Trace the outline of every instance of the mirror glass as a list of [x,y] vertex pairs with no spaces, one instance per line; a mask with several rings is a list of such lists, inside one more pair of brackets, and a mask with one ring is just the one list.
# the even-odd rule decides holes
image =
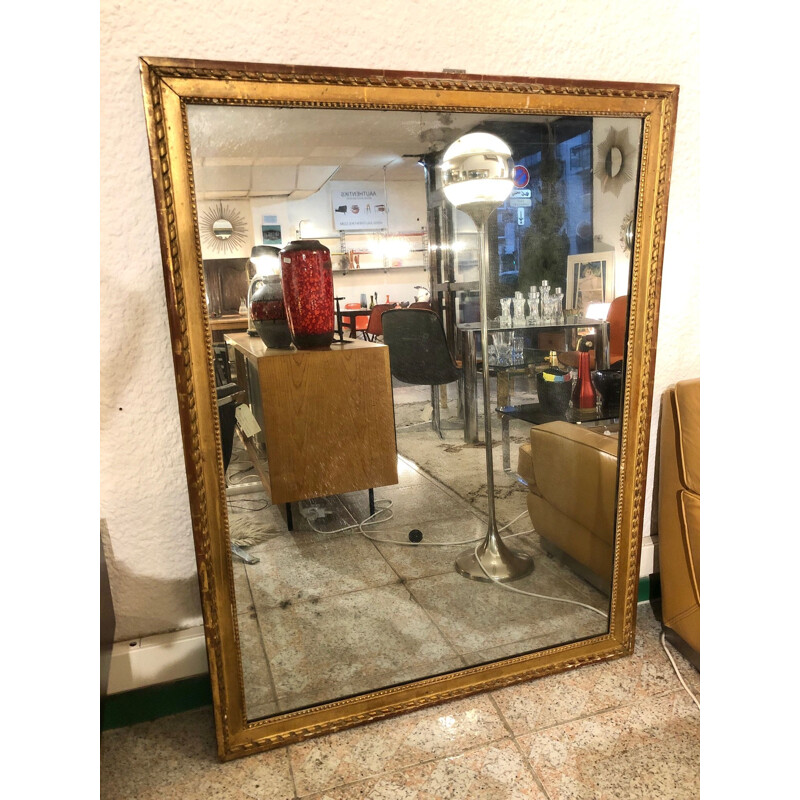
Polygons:
[[[236,330],[214,337],[218,384],[234,383],[241,390],[233,405],[246,407],[260,429],[247,437],[246,425],[227,425],[220,405],[223,453],[230,446],[225,473],[227,514],[246,720],[253,721],[600,636],[609,633],[627,320],[642,130],[639,118],[362,109],[256,107],[192,104],[186,110],[198,210],[234,203],[254,235],[241,247],[313,239],[330,249],[335,293],[342,309],[384,304],[405,307],[429,295],[462,378],[435,389],[391,379],[391,390],[363,398],[338,387],[333,420],[322,410],[332,402],[323,382],[285,395],[306,422],[302,436],[322,436],[321,425],[341,426],[342,434],[326,466],[330,473],[356,473],[382,442],[373,419],[351,420],[366,404],[388,401],[396,475],[359,490],[274,503],[270,493],[278,459],[300,465],[305,442],[299,435],[269,465],[266,431],[278,410],[264,406],[258,358],[269,352],[260,339]],[[534,572],[508,583],[467,579],[454,568],[457,556],[482,542],[487,526],[487,488],[480,347],[477,233],[471,218],[446,203],[439,168],[443,151],[460,136],[473,131],[493,132],[511,147],[516,187],[487,223],[490,400],[497,522],[503,541],[534,556]],[[357,323],[340,331],[347,349],[369,349]],[[214,236],[227,240],[234,231],[224,218],[213,222]],[[576,386],[587,377],[591,403],[579,403]],[[214,252],[203,255],[207,284],[214,272]],[[431,427],[434,401],[439,405],[441,436]]]
[[[457,698],[633,652],[662,257],[678,88],[670,85],[604,83],[141,58],[141,71],[176,381],[220,757],[226,760]],[[512,155],[514,187],[507,199],[477,221],[448,203],[442,184],[441,157],[459,137],[474,132],[499,138]],[[322,288],[337,304],[305,317],[302,333],[312,350],[287,345],[277,301],[300,307]],[[286,295],[277,276],[266,276],[247,313],[254,247],[279,248]],[[523,553],[523,573],[479,572],[490,542]],[[318,345],[322,327],[336,329],[333,344]],[[212,224],[228,220],[229,238],[218,239]],[[331,270],[304,272],[299,264],[326,263]]]
[[222,240],[229,239],[233,232],[233,227],[229,221],[224,219],[214,221],[212,228],[215,237]]

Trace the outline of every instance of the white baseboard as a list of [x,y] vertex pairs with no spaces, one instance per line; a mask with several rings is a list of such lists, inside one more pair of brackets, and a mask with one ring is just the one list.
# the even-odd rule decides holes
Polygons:
[[207,656],[203,626],[199,626],[175,632],[150,636],[124,642],[113,643],[107,690],[110,695],[200,675],[208,672]]
[[658,537],[644,536],[642,542],[640,568],[640,578],[648,577],[652,574],[658,572]]

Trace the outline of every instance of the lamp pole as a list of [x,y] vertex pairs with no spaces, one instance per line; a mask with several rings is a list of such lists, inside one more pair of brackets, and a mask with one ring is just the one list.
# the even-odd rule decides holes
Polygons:
[[488,280],[489,258],[486,224],[491,214],[509,195],[513,186],[513,164],[509,147],[495,135],[484,133],[472,133],[459,138],[445,152],[442,165],[442,182],[446,197],[455,206],[469,215],[475,224],[478,234],[479,291],[480,295],[482,373],[488,505],[488,526],[485,538],[476,548],[465,551],[456,558],[455,567],[458,573],[470,579],[481,581],[512,581],[528,575],[534,568],[533,557],[527,553],[509,548],[502,540],[497,529],[494,492],[488,346]]

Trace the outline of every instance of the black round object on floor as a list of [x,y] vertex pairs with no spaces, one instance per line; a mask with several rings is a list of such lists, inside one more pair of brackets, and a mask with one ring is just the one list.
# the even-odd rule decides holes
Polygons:
[[412,529],[408,535],[409,540],[414,543],[419,543],[423,538],[422,532],[418,529]]

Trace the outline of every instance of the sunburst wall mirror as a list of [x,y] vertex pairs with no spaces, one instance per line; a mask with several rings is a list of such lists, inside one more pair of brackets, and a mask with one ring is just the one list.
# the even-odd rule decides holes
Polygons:
[[235,208],[229,205],[218,202],[204,211],[200,223],[200,232],[203,243],[209,251],[222,256],[236,253],[248,240],[248,225],[243,215]]
[[636,169],[636,162],[637,148],[629,141],[629,132],[627,128],[619,129],[612,127],[603,141],[597,145],[597,156],[594,168],[594,174],[599,179],[603,192],[611,192],[618,198],[622,187],[633,179]]

